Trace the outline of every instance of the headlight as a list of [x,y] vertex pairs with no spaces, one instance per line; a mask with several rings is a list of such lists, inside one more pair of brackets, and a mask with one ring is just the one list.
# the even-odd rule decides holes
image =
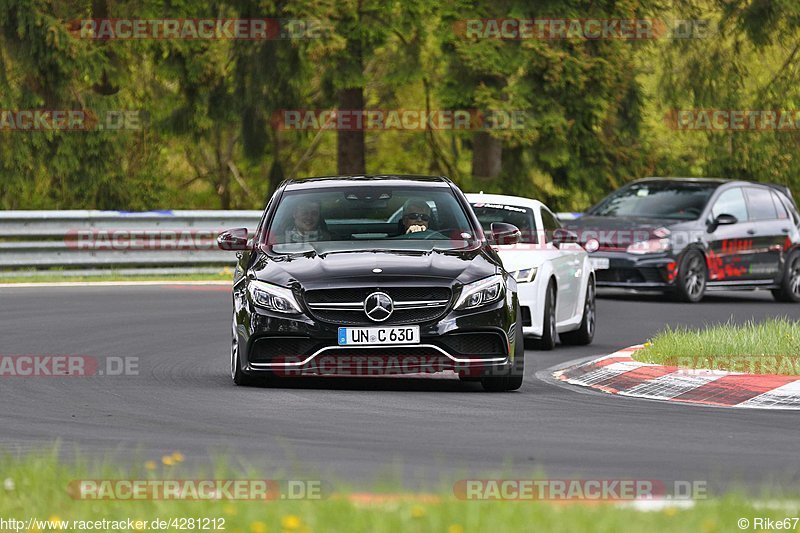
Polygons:
[[251,280],[248,284],[248,291],[254,304],[260,307],[276,312],[288,314],[297,314],[302,312],[291,290],[289,289],[259,281]]
[[670,248],[670,239],[666,238],[661,238],[659,239],[652,239],[645,241],[634,242],[627,247],[627,252],[631,254],[640,254],[659,253],[668,251]]
[[531,267],[533,268],[524,269],[513,272],[512,271],[512,275],[518,283],[528,283],[534,280],[538,270],[538,267]]
[[465,285],[457,302],[454,309],[459,310],[473,309],[499,300],[503,296],[504,283],[501,275],[496,275]]

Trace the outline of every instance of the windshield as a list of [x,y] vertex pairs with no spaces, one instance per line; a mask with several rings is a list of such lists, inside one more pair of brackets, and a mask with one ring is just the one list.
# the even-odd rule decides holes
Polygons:
[[537,243],[537,238],[534,217],[532,209],[504,204],[499,204],[478,202],[472,204],[473,209],[485,232],[491,233],[491,223],[500,222],[515,225],[521,232],[521,243]]
[[610,195],[587,213],[591,215],[602,216],[633,216],[655,218],[664,218],[686,220],[693,220],[700,217],[711,195],[717,186],[716,184],[675,183],[640,183],[621,189]]
[[414,187],[388,187],[360,185],[334,188],[290,191],[285,192],[274,215],[269,229],[262,237],[262,243],[269,245],[273,252],[286,254],[312,252],[321,253],[364,250],[396,250],[420,251],[461,249],[475,244],[476,237],[465,213],[450,188]]

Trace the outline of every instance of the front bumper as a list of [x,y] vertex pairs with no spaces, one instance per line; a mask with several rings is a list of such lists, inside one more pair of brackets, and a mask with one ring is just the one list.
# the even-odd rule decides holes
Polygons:
[[590,258],[607,258],[609,262],[609,268],[595,270],[596,286],[601,287],[612,287],[645,290],[664,290],[674,287],[677,271],[677,263],[676,258],[669,254],[652,254],[636,255],[621,251],[600,251],[590,253]]
[[[417,344],[338,346],[338,329],[340,325],[315,320],[305,315],[285,316],[256,308],[249,303],[236,314],[243,370],[248,373],[269,372],[280,375],[373,375],[435,373],[449,370],[471,376],[485,375],[495,370],[507,368],[513,358],[515,342],[516,315],[510,313],[505,299],[478,312],[450,312],[435,323],[420,324],[420,342]],[[387,324],[378,323],[362,327],[379,327]]]

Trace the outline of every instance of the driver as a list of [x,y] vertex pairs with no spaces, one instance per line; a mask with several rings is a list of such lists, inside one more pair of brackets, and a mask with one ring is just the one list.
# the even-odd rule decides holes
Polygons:
[[431,209],[425,200],[411,198],[403,205],[403,213],[402,222],[406,234],[421,232],[428,230],[431,221],[432,215]]
[[287,243],[300,243],[330,240],[330,236],[321,223],[321,207],[318,201],[309,200],[298,203],[294,208],[292,212],[292,224],[287,231]]

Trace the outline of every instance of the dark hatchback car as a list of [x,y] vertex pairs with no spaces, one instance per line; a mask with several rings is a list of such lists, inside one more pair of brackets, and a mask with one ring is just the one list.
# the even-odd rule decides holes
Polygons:
[[596,268],[596,281],[599,286],[671,292],[687,303],[700,301],[707,290],[769,289],[778,301],[800,302],[800,239],[798,210],[788,190],[781,186],[729,180],[692,178],[648,178],[630,183],[608,196],[577,219],[567,224],[567,228],[577,233],[579,240],[589,251]]
[[[222,249],[239,249],[239,261],[234,275],[231,368],[234,383],[268,382],[284,375],[346,375],[375,376],[455,371],[463,380],[480,380],[486,391],[515,390],[523,383],[524,352],[516,281],[504,270],[461,191],[445,177],[367,176],[314,178],[284,182],[272,196],[252,240],[243,228],[223,232],[217,241]],[[492,227],[494,241],[512,243],[519,239],[519,230],[505,223]]]

